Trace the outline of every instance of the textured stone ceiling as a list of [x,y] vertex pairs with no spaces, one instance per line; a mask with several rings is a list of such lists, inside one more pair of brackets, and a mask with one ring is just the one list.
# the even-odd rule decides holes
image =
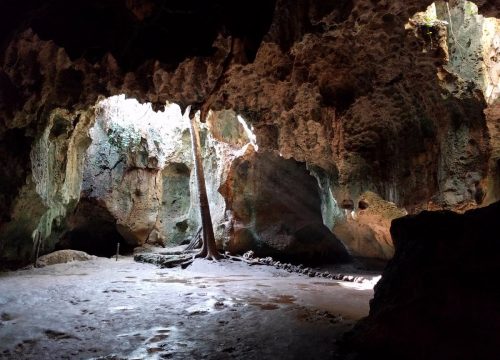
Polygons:
[[[423,209],[449,208],[461,211],[493,202],[500,196],[498,181],[498,112],[486,103],[479,71],[483,52],[491,52],[491,44],[472,43],[470,54],[463,51],[449,35],[446,11],[432,25],[421,21],[409,25],[409,18],[426,9],[431,0],[390,1],[386,0],[309,0],[180,2],[144,0],[72,1],[1,1],[0,18],[0,168],[9,169],[9,176],[0,177],[0,189],[10,189],[0,194],[0,236],[13,246],[13,258],[19,258],[19,238],[31,247],[31,233],[40,223],[50,224],[43,215],[49,206],[48,216],[64,224],[67,205],[78,200],[78,182],[74,181],[70,200],[57,192],[67,189],[62,182],[79,176],[71,166],[85,154],[86,131],[95,119],[94,107],[99,98],[122,94],[153,105],[155,110],[164,106],[166,101],[178,103],[182,109],[191,104],[206,119],[209,112],[231,111],[244,117],[253,128],[260,151],[305,164],[321,184],[321,205],[323,221],[330,229],[344,217],[352,221],[342,233],[352,233],[357,226],[364,240],[367,232],[384,246],[388,243],[388,226],[397,206],[413,214]],[[459,43],[463,47],[480,29],[480,23],[464,17],[464,1],[453,0],[449,2]],[[65,201],[56,213],[49,197],[41,197],[32,181],[35,163],[49,164],[46,172],[54,175],[48,183],[51,196]],[[494,3],[481,2],[478,10],[494,16]],[[336,204],[353,203],[346,215]],[[23,149],[14,149],[6,139],[14,139]],[[369,196],[370,209],[357,209]],[[45,133],[59,136],[44,138]]]
[[92,62],[97,62],[109,51],[117,59],[120,66],[125,69],[133,69],[147,60],[154,59],[173,64],[178,63],[188,56],[207,56],[213,53],[212,43],[219,32],[224,32],[243,39],[247,45],[248,57],[253,58],[262,38],[267,31],[272,19],[275,0],[262,0],[239,2],[224,0],[207,1],[199,0],[173,0],[168,1],[148,0],[77,0],[73,1],[57,0],[49,1],[29,0],[14,1],[6,0],[0,6],[1,14],[0,38],[4,44],[13,29],[20,29],[30,27],[44,40],[52,40],[59,46],[64,48],[72,60],[83,57]]

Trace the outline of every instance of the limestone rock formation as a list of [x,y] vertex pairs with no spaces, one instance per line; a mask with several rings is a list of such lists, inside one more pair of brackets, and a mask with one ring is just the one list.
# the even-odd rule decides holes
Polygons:
[[43,256],[38,259],[37,263],[37,267],[43,267],[51,265],[60,264],[75,261],[86,261],[91,260],[96,258],[96,256],[93,256],[81,251],[71,250],[59,250]]
[[[78,219],[68,219],[80,198],[82,166],[98,101],[121,93],[160,110],[169,102],[201,110],[200,118],[207,123],[204,167],[214,175],[208,188],[215,210],[214,226],[221,239],[231,232],[231,214],[226,212],[224,198],[216,191],[225,181],[232,161],[247,142],[245,128],[238,120],[239,115],[253,132],[259,151],[275,152],[289,160],[304,163],[318,180],[322,224],[330,231],[347,219],[341,204],[352,201],[355,213],[361,196],[368,191],[412,214],[427,209],[453,209],[461,212],[499,200],[500,178],[498,159],[498,100],[490,94],[498,94],[498,21],[480,16],[498,16],[498,8],[490,1],[477,0],[477,10],[463,0],[436,3],[434,19],[419,14],[431,4],[431,0],[391,1],[353,1],[287,0],[243,2],[246,17],[229,1],[206,2],[202,8],[175,2],[167,4],[150,0],[116,1],[76,0],[70,3],[59,1],[43,4],[1,3],[0,14],[15,14],[0,23],[0,166],[13,176],[0,175],[0,256],[2,263],[33,258],[33,231],[43,233],[44,252],[50,251]],[[173,160],[168,168],[146,143],[141,151],[131,152],[134,156],[110,154],[110,164],[100,163],[93,172],[102,189],[113,183],[114,190],[99,194],[85,186],[94,181],[83,180],[84,197],[105,200],[90,203],[105,209],[129,243],[180,241],[196,231],[195,215],[184,202],[169,215],[162,203],[164,198],[172,204],[164,183],[186,193],[186,167],[191,168],[187,160]],[[387,242],[388,216],[368,223],[366,210],[359,239],[371,243],[368,249]],[[338,233],[340,240],[352,246],[353,240]],[[379,250],[377,256],[388,258],[391,251]],[[370,249],[365,255],[376,256]]]
[[500,250],[499,231],[500,201],[487,207],[458,214],[449,211],[427,212],[394,220],[391,229],[395,245],[395,254],[388,264],[375,290],[374,298],[370,302],[370,315],[356,326],[349,342],[358,353],[358,358],[365,359],[376,357],[414,359],[440,359],[444,358],[465,359],[475,358],[494,359],[498,353],[497,345],[500,340],[500,322],[498,280],[500,273]]
[[[165,240],[176,244],[176,237],[182,236],[190,225],[196,232],[197,222],[189,224],[191,163],[189,142],[186,131],[187,124],[183,124],[179,108],[174,105],[167,107],[165,112],[153,112],[150,106],[140,104],[133,100],[128,100],[123,97],[114,97],[99,103],[96,112],[96,124],[90,132],[92,142],[86,153],[85,167],[83,171],[82,200],[89,199],[85,204],[94,204],[97,212],[105,212],[111,215],[109,222],[129,246],[142,246],[146,241],[164,246]],[[78,222],[79,213],[75,213],[72,221]],[[100,230],[96,228],[91,232],[96,233]]]
[[[120,96],[108,98],[97,105],[95,124],[90,131],[91,144],[86,151],[80,202],[68,219],[68,231],[57,246],[65,248],[72,247],[88,251],[94,246],[94,253],[112,255],[117,242],[121,243],[123,251],[147,243],[161,246],[176,245],[190,240],[197,232],[200,225],[196,196],[190,195],[196,191],[193,172],[192,155],[187,122],[182,117],[179,107],[171,103],[164,111],[154,112],[149,105],[141,105],[137,101]],[[217,191],[226,175],[232,160],[246,144],[251,142],[251,131],[243,120],[231,111],[209,112],[208,126],[203,126],[203,151],[208,189],[213,210],[219,245],[223,246],[227,220],[224,199]]]
[[305,165],[272,153],[255,152],[250,147],[244,156],[234,159],[226,181],[220,190],[227,202],[227,209],[232,212],[231,240],[227,246],[229,251],[239,253],[253,250],[257,256],[271,256],[309,262],[317,259],[337,261],[345,261],[349,258],[343,245],[329,230],[323,223],[321,215],[321,204],[317,182],[308,172]]
[[406,215],[406,211],[399,208],[393,203],[385,201],[376,194],[372,192],[365,192],[360,196],[357,204],[346,203],[341,205],[344,209],[345,217],[339,219],[333,228],[333,232],[345,245],[352,255],[358,257],[380,259],[387,260],[391,259],[394,253],[394,248],[391,236],[389,232],[391,221],[402,216]]

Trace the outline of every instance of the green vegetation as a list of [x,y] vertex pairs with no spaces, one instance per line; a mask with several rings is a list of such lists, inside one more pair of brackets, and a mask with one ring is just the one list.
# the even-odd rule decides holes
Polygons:
[[474,3],[467,1],[465,3],[464,11],[466,15],[471,16],[478,15],[478,10],[477,6]]

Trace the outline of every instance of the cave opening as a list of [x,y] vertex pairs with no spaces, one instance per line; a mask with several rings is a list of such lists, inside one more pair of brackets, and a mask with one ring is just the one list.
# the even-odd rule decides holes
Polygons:
[[[154,111],[151,103],[141,104],[135,99],[120,95],[102,99],[92,108],[82,136],[88,136],[78,149],[81,159],[81,175],[74,174],[74,188],[80,189],[73,204],[64,205],[70,212],[66,219],[67,229],[56,243],[56,249],[69,249],[82,250],[92,255],[112,257],[116,251],[116,244],[120,243],[121,254],[131,253],[133,249],[145,246],[173,247],[188,243],[196,237],[200,228],[198,197],[193,195],[197,190],[195,183],[189,125],[177,104],[167,102],[161,111]],[[241,115],[229,110],[219,112],[209,112],[205,124],[199,121],[200,111],[195,114],[201,133],[202,160],[206,169],[206,183],[214,220],[218,227],[217,231],[219,247],[223,247],[226,241],[225,224],[230,220],[225,210],[225,200],[219,190],[225,180],[229,167],[234,159],[248,151],[258,151],[257,140],[252,128]],[[68,131],[68,122],[77,123],[79,118],[68,119],[67,114],[55,113],[47,129],[49,143],[60,141]]]
[[116,227],[116,221],[112,215],[107,210],[91,199],[81,199],[74,212],[70,217],[69,221],[69,229],[64,233],[55,246],[55,250],[63,250],[68,249],[82,251],[88,254],[97,256],[110,258],[118,253],[122,255],[130,255],[133,251],[133,246],[129,244],[119,232]]
[[[168,102],[163,111],[154,111],[150,103],[141,104],[135,99],[120,95],[100,100],[93,109],[94,119],[88,130],[88,145],[84,149],[79,197],[66,220],[67,227],[54,248],[81,250],[93,255],[109,257],[115,255],[118,242],[122,254],[131,253],[133,249],[148,246],[173,247],[187,244],[196,237],[201,226],[194,178],[192,154],[188,124],[178,105]],[[272,256],[285,261],[308,264],[346,261],[349,257],[341,243],[324,224],[320,192],[315,179],[307,169],[306,164],[265,151],[260,152],[254,129],[241,115],[231,110],[209,111],[205,124],[201,124],[202,160],[206,169],[205,177],[219,248],[240,255],[249,250],[255,251],[256,256]],[[48,131],[48,141],[56,141],[67,133],[68,120],[59,114],[54,116]],[[249,228],[248,232],[233,231],[237,227]]]
[[[190,185],[190,152],[186,145],[186,126],[179,107],[175,104],[167,104],[164,111],[154,112],[150,104],[141,104],[134,99],[128,99],[123,95],[100,100],[95,106],[95,122],[89,130],[90,143],[84,157],[80,199],[68,219],[68,230],[57,244],[56,248],[81,250],[93,255],[110,257],[116,254],[118,242],[121,254],[131,254],[134,247],[140,246],[148,242],[163,246],[165,241],[171,244],[183,241],[188,227],[187,214],[191,206]],[[59,125],[55,122],[51,132],[57,131]]]
[[[493,236],[500,211],[500,22],[493,17],[499,13],[488,1],[442,0],[415,14],[426,2],[379,1],[271,0],[244,1],[76,0],[25,0],[0,3],[12,12],[12,18],[0,23],[0,223],[0,269],[16,270],[0,274],[0,359],[42,359],[49,352],[51,359],[214,359],[239,358],[243,359],[486,358],[497,351],[500,317],[494,279],[500,277],[498,237]],[[194,258],[208,230],[204,211],[209,207],[219,262]],[[199,128],[201,161],[193,161],[193,155],[192,128]],[[203,203],[197,171],[202,163],[208,204]],[[191,104],[197,110],[190,123],[181,109]]]

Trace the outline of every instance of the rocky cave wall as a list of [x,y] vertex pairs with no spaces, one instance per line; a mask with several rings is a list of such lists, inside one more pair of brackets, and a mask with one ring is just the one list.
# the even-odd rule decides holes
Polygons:
[[[96,105],[94,126],[89,131],[91,143],[86,151],[80,201],[67,221],[69,228],[56,247],[74,248],[96,254],[113,254],[115,242],[121,242],[122,250],[147,244],[166,246],[188,242],[196,235],[201,225],[197,192],[194,174],[188,122],[177,105],[169,103],[164,111],[154,112],[149,104],[140,105],[136,100],[116,96],[101,101]],[[230,110],[210,112],[206,124],[202,126],[202,153],[213,223],[219,247],[234,253],[242,253],[251,249],[260,256],[270,255],[301,261],[311,261],[315,259],[338,261],[348,259],[344,248],[323,223],[319,188],[316,180],[308,171],[305,164],[270,153],[259,153],[251,130],[241,116]]]
[[[57,0],[44,8],[35,3],[7,4],[1,14],[15,14],[2,24],[0,75],[0,126],[2,167],[10,172],[1,175],[0,253],[4,259],[28,259],[33,253],[32,232],[38,228],[48,251],[65,230],[68,214],[74,211],[79,199],[84,150],[90,144],[93,108],[100,96],[124,94],[152,104],[154,109],[162,108],[166,101],[178,103],[182,108],[190,104],[200,110],[203,121],[212,112],[229,110],[242,115],[253,127],[259,151],[303,163],[315,177],[318,186],[322,222],[339,237],[354,255],[387,258],[393,254],[387,226],[393,218],[425,209],[447,208],[460,211],[490,203],[499,198],[498,142],[498,107],[496,99],[485,96],[488,86],[476,73],[489,72],[494,89],[498,81],[495,64],[479,68],[474,58],[460,64],[468,71],[457,70],[449,24],[437,21],[423,23],[413,16],[432,2],[417,0],[407,2],[352,0],[333,2],[312,0],[245,3],[253,17],[240,14],[239,10],[220,0],[202,6],[137,0],[110,2],[75,2],[71,6]],[[459,20],[461,1],[450,1],[454,30],[464,47],[477,27],[468,32],[464,19]],[[129,175],[132,189],[140,172],[163,181],[173,173],[145,163]],[[479,12],[487,16],[498,16],[498,9],[489,1],[478,1]],[[221,232],[232,226],[224,211],[215,211],[220,217]],[[97,25],[86,34],[84,23],[68,21],[79,16]],[[152,215],[146,230],[140,231],[143,240],[151,227],[162,228]],[[207,157],[207,171],[222,171]],[[219,129],[216,115],[211,124],[214,139]],[[158,187],[149,194],[158,200],[161,192]],[[215,185],[209,187],[214,199],[219,195]],[[478,59],[479,45],[469,52]],[[492,42],[484,53],[496,50]],[[127,230],[121,230],[121,235],[130,238]],[[473,16],[476,25],[483,21]]]
[[[94,204],[97,212],[104,210],[112,215],[111,222],[128,246],[140,246],[146,243],[163,246],[183,243],[195,236],[200,226],[200,217],[189,130],[189,123],[176,104],[168,104],[164,111],[154,112],[149,104],[141,105],[135,100],[116,95],[98,103],[96,113],[96,122],[90,133],[92,142],[86,152],[81,199]],[[228,168],[232,161],[250,141],[233,111],[225,111],[220,113],[210,113],[210,122],[202,126],[202,153],[206,175],[207,189],[211,203],[211,208],[218,240],[222,241],[225,223],[227,219],[224,199],[218,191],[227,174]],[[222,127],[225,132],[210,129],[213,122]],[[77,218],[81,215],[77,214],[69,221],[78,223]]]
[[344,340],[344,350],[354,359],[386,358],[393,359],[441,359],[445,358],[462,359],[480,358],[493,359],[497,357],[500,337],[500,314],[497,309],[500,299],[497,289],[497,279],[500,272],[500,243],[497,236],[499,229],[500,201],[483,208],[470,210],[461,215],[450,211],[425,212],[395,220],[390,228],[396,247],[396,253],[385,268],[381,279],[375,287],[374,297],[370,302],[370,315],[358,323],[354,329]]

